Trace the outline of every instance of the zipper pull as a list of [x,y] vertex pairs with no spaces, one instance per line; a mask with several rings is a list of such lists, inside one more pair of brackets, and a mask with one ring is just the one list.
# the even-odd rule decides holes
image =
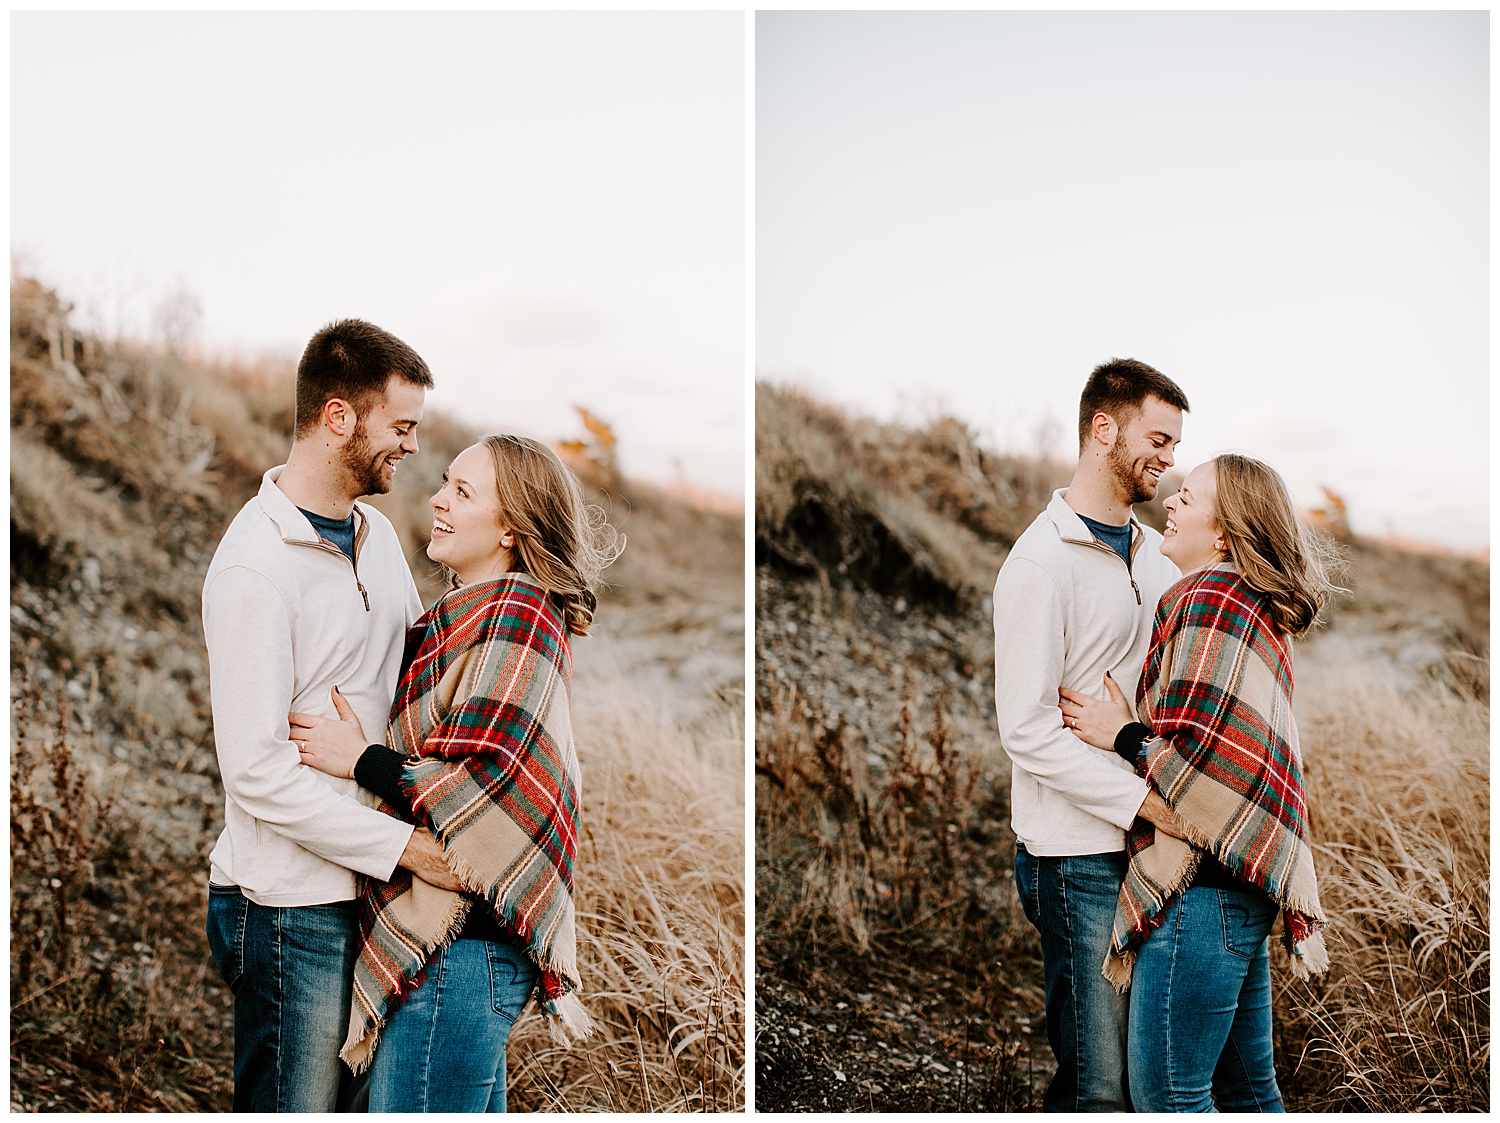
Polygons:
[[1138,606],[1142,604],[1142,597],[1140,589],[1137,583],[1136,583],[1132,577],[1132,587],[1136,596]]
[[[365,610],[368,612],[370,611],[370,603],[367,591],[363,585],[357,580],[357,586],[363,598]],[[1137,592],[1137,598],[1139,604],[1139,592]]]

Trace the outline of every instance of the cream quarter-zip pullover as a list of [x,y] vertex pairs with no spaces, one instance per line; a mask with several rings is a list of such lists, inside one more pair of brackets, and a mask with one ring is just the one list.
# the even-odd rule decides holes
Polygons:
[[422,608],[396,532],[385,515],[357,502],[355,561],[321,537],[276,483],[281,466],[266,472],[259,492],[235,517],[216,550],[205,580],[203,603],[215,745],[225,792],[226,825],[210,856],[212,882],[237,885],[257,904],[282,907],[322,904],[356,897],[356,872],[387,880],[409,840],[412,827],[374,809],[378,799],[351,779],[335,778],[304,765],[289,737],[288,713],[294,711],[337,717],[329,692],[336,684],[355,712],[367,738],[381,742],[398,677],[406,630]]
[[1098,542],[1065,500],[1062,488],[1015,544],[999,572],[994,593],[996,709],[1002,746],[1012,762],[1011,810],[1013,831],[1033,856],[1068,856],[1118,852],[1148,788],[1119,756],[1090,747],[1062,724],[1058,693],[1059,686],[1103,697],[1106,670],[1132,703],[1148,649],[1154,614],[1161,595],[1181,576],[1173,563],[1160,553],[1161,535],[1131,518],[1133,541],[1130,567],[1114,550]]

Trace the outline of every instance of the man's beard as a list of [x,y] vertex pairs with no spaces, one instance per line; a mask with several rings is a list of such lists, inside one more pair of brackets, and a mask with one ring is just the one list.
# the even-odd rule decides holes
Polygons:
[[356,419],[355,429],[341,451],[341,460],[347,472],[356,496],[384,494],[390,491],[391,481],[382,475],[371,459],[369,439],[364,420]]
[[1127,506],[1150,501],[1155,497],[1156,487],[1148,482],[1144,476],[1144,465],[1139,473],[1134,468],[1124,450],[1123,441],[1118,440],[1110,449],[1107,461],[1115,482],[1117,493]]

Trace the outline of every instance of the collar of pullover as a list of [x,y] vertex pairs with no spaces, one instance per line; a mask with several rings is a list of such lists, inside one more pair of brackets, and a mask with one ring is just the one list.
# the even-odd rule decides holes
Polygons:
[[[1065,502],[1066,487],[1055,491],[1046,509],[1049,517],[1058,530],[1061,537],[1065,539],[1086,542],[1093,542],[1093,536],[1078,514]],[[1132,508],[1128,520],[1131,531],[1132,543],[1143,533]]]
[[[259,492],[262,508],[276,527],[284,541],[318,545],[321,539],[315,528],[297,506],[279,487],[276,482],[286,465],[280,465],[270,469],[264,474]],[[352,508],[360,513],[356,528],[367,519],[356,501]]]

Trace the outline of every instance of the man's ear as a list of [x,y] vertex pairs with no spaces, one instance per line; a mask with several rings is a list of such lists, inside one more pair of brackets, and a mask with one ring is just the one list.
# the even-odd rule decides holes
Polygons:
[[1091,424],[1091,433],[1096,440],[1107,446],[1112,444],[1117,431],[1116,421],[1108,414],[1100,410],[1094,414]]
[[330,398],[322,408],[321,415],[323,423],[335,436],[344,437],[352,432],[357,418],[355,412],[348,401],[338,398]]

